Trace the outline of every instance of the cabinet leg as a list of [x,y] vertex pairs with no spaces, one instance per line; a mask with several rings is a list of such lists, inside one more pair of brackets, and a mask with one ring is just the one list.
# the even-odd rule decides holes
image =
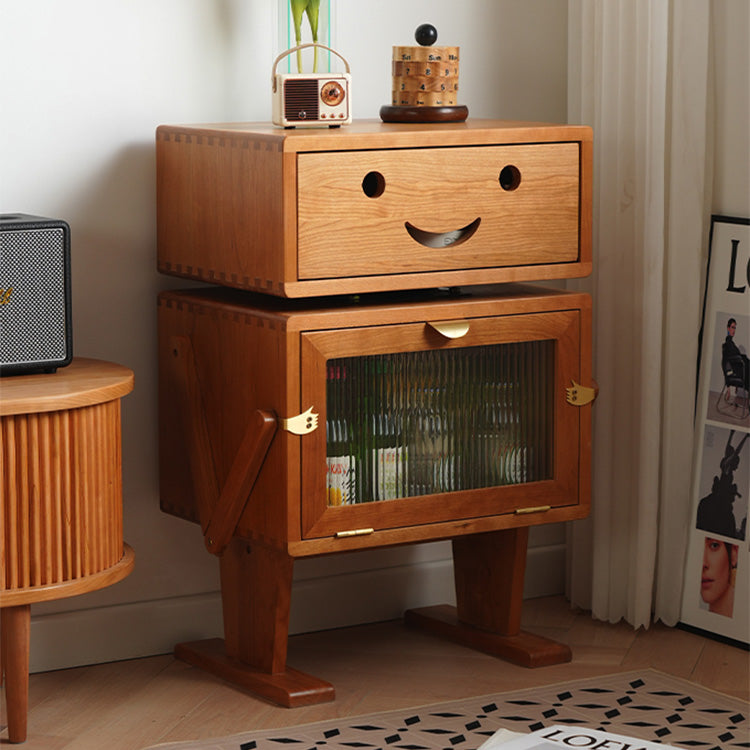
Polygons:
[[28,702],[30,626],[30,605],[21,605],[0,609],[0,646],[2,669],[4,670],[8,729],[8,738],[11,743],[20,743],[26,741]]
[[568,662],[572,657],[569,647],[546,638],[522,631],[520,625],[528,535],[528,528],[524,527],[455,538],[453,542],[454,572],[457,607],[441,605],[406,611],[405,623],[526,667],[536,667]]
[[220,558],[224,638],[178,644],[174,650],[177,657],[271,701],[287,707],[308,705],[334,700],[334,687],[329,683],[286,666],[287,645],[293,568],[293,559],[285,553],[234,538]]

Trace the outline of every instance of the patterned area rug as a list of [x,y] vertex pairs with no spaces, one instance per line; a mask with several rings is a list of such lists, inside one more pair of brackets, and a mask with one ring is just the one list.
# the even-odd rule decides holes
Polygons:
[[220,739],[158,744],[149,750],[253,750],[475,750],[500,729],[510,730],[509,737],[555,724],[584,726],[679,747],[703,750],[731,750],[750,747],[749,705],[743,701],[652,670],[603,676],[554,685],[363,716],[343,718],[281,729],[253,731]]

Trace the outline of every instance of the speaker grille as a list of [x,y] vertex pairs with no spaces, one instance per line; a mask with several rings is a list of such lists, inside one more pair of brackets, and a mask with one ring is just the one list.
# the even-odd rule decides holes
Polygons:
[[319,110],[318,79],[303,79],[301,80],[286,80],[284,89],[285,115],[287,121],[318,121]]
[[68,358],[67,284],[67,266],[65,233],[63,228],[53,228],[0,231],[0,366],[17,365],[42,366],[59,364]]

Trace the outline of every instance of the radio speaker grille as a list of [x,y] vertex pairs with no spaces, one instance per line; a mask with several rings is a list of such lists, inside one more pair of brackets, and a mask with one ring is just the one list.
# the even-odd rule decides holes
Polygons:
[[319,96],[317,79],[303,79],[301,80],[286,80],[284,86],[285,117],[289,121],[303,121],[308,120],[317,121],[319,114]]
[[69,269],[70,265],[69,227],[65,222],[22,214],[1,214],[0,219],[0,373],[5,374],[52,370],[68,364],[72,360]]

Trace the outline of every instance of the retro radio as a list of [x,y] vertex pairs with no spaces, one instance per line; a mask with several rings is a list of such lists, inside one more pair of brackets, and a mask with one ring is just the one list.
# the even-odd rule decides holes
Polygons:
[[25,214],[0,214],[0,375],[38,372],[49,372],[70,363],[72,356],[70,289],[70,232],[68,224],[64,221]]
[[[338,126],[351,123],[352,119],[351,104],[351,81],[349,65],[345,58],[334,50],[319,43],[306,43],[290,49],[278,56],[274,62],[272,76],[273,106],[273,124],[286,128],[303,127]],[[276,70],[279,62],[288,55],[309,47],[323,48],[336,55],[344,62],[346,73],[316,73],[278,74]]]

